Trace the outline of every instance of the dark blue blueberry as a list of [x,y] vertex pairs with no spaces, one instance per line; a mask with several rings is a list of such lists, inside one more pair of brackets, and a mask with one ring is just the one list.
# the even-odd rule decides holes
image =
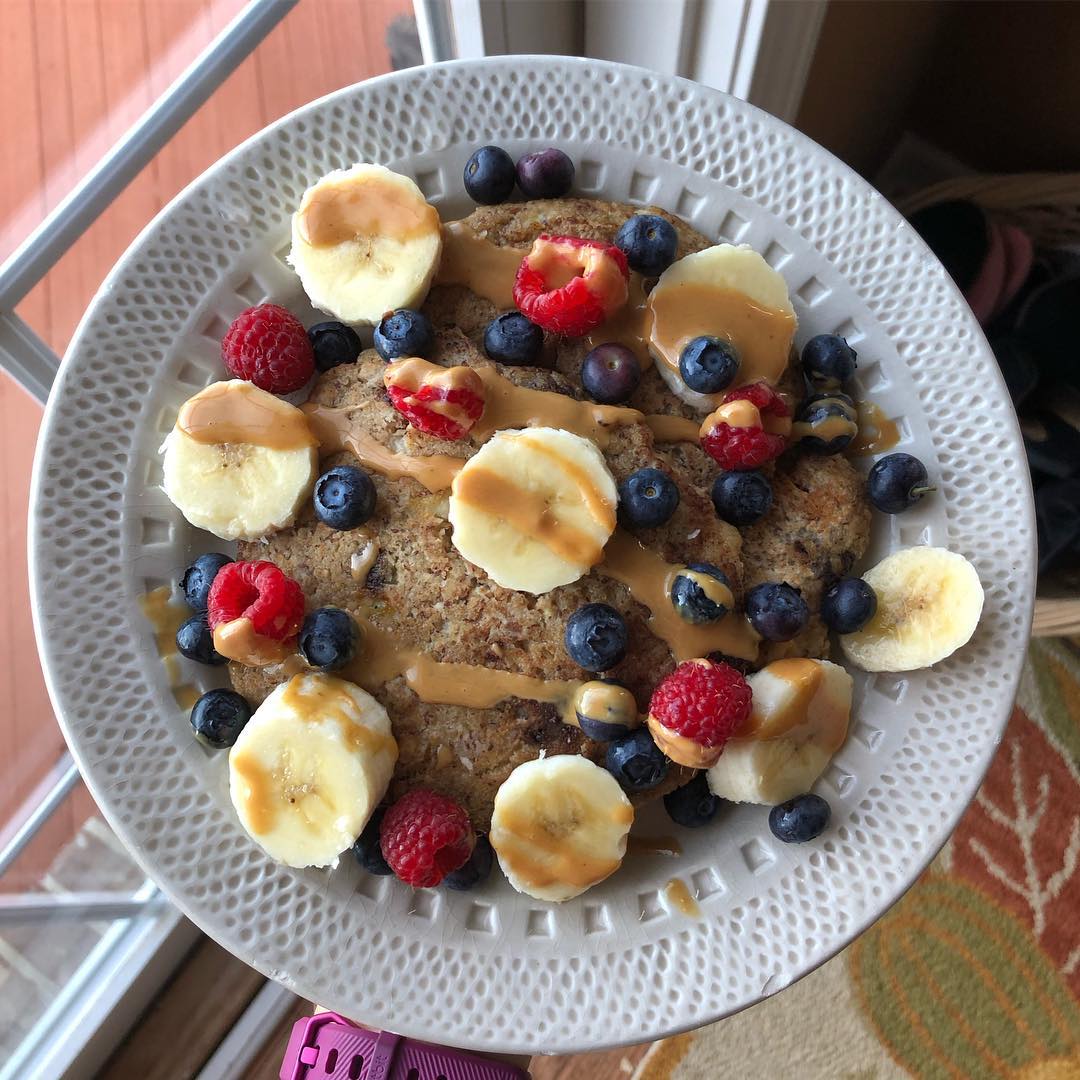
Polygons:
[[228,689],[213,689],[202,695],[196,702],[191,711],[190,721],[197,738],[206,745],[214,749],[223,749],[233,745],[252,714],[251,706],[240,694]]
[[374,346],[379,355],[388,362],[403,357],[425,357],[434,345],[434,331],[430,320],[421,312],[406,308],[402,308],[384,315],[374,332]]
[[639,725],[636,699],[630,691],[613,680],[605,679],[584,683],[577,692],[575,702],[575,713],[581,731],[588,738],[598,742],[606,742],[624,737]]
[[770,482],[761,472],[754,471],[725,472],[718,475],[713,483],[711,495],[715,511],[720,519],[736,526],[748,526],[760,520],[772,508],[773,494]]
[[497,317],[489,324],[484,333],[484,346],[486,354],[494,361],[510,365],[534,365],[538,363],[543,345],[543,333],[540,327],[529,321],[521,312],[507,312]]
[[769,641],[786,641],[792,639],[805,628],[809,619],[809,609],[799,590],[786,583],[769,583],[758,584],[746,594],[746,614],[756,632]]
[[321,372],[325,372],[336,366],[354,363],[358,358],[362,348],[361,340],[352,328],[338,321],[324,321],[309,327],[307,334],[313,348],[316,369]]
[[629,735],[609,744],[605,758],[605,766],[626,792],[643,792],[654,788],[665,779],[669,766],[668,759],[656,745],[648,728],[640,728]]
[[595,347],[585,356],[581,370],[581,379],[584,390],[593,400],[602,404],[619,404],[626,401],[638,387],[641,379],[641,366],[637,357],[628,347],[615,343],[605,343]]
[[175,640],[178,651],[187,658],[206,665],[219,666],[227,663],[227,658],[218,653],[214,647],[212,632],[207,623],[205,614],[200,613],[186,620],[177,631]]
[[518,185],[527,198],[559,198],[567,194],[572,186],[575,170],[572,160],[563,152],[555,148],[549,148],[525,155],[518,160],[516,171]]
[[628,632],[624,618],[613,608],[603,603],[590,603],[578,608],[570,617],[566,625],[564,639],[567,652],[573,661],[587,670],[597,672],[611,669],[624,658],[628,641]]
[[815,839],[828,827],[831,812],[829,804],[822,797],[808,792],[770,809],[768,825],[776,838],[786,843],[800,843]]
[[878,510],[891,514],[901,513],[917,503],[928,493],[937,489],[929,483],[927,470],[920,460],[906,453],[895,453],[878,460],[870,470],[867,481],[867,489],[870,500]]
[[333,467],[318,478],[314,488],[313,500],[316,516],[329,527],[338,530],[348,530],[363,524],[372,517],[376,502],[376,490],[370,475],[357,467],[341,465]]
[[803,401],[796,412],[793,432],[801,449],[820,454],[834,454],[843,451],[858,433],[858,422],[857,411],[851,398],[844,394],[835,392],[812,395]]
[[387,806],[379,806],[375,810],[360,836],[354,843],[352,847],[353,854],[360,866],[369,873],[381,876],[386,876],[394,873],[382,855],[380,840],[380,826],[387,810]]
[[696,624],[703,624],[718,621],[729,612],[730,584],[722,569],[708,563],[691,563],[675,574],[671,588],[671,601],[676,611],[684,620]]
[[299,651],[309,665],[323,671],[333,671],[345,666],[355,657],[360,639],[359,627],[349,613],[339,608],[325,607],[309,612],[303,621],[299,636]]
[[679,369],[683,382],[693,391],[704,394],[715,394],[725,389],[732,383],[739,369],[739,358],[733,346],[720,338],[708,336],[700,336],[691,340],[680,353]]
[[689,828],[696,828],[706,825],[712,821],[718,811],[721,801],[709,788],[706,771],[699,771],[689,783],[667,794],[663,798],[665,808],[669,816],[676,824]]
[[440,884],[454,891],[468,891],[485,881],[490,874],[493,863],[493,851],[487,836],[478,832],[473,851],[466,863],[458,869],[447,874]]
[[839,579],[826,590],[822,598],[820,612],[822,619],[831,630],[841,634],[848,634],[856,632],[872,619],[877,609],[877,597],[872,587],[862,578],[849,577]]
[[617,232],[614,243],[625,254],[630,268],[646,277],[657,277],[675,260],[678,244],[678,238],[675,228],[665,219],[655,214],[638,214],[627,219]]
[[198,557],[186,570],[181,580],[180,585],[187,603],[194,611],[206,612],[209,591],[214,579],[221,568],[234,560],[222,553],[208,553]]
[[801,357],[804,374],[811,385],[819,390],[838,389],[851,380],[855,374],[857,363],[857,353],[843,337],[827,334],[812,337],[804,346]]
[[654,468],[644,468],[636,471],[618,486],[619,512],[626,524],[639,528],[654,528],[663,525],[671,518],[679,504],[680,498],[679,490],[672,478],[662,471]]
[[478,204],[492,205],[504,202],[512,193],[516,179],[515,165],[510,155],[500,147],[489,145],[480,148],[471,155],[464,168],[463,179],[466,192]]

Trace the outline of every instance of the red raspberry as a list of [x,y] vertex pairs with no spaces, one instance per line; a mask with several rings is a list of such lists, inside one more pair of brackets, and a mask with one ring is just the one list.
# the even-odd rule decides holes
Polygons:
[[625,254],[618,247],[576,237],[543,235],[537,238],[518,270],[513,290],[515,304],[532,322],[553,333],[574,337],[583,336],[595,328],[626,303],[629,271]]
[[222,358],[225,366],[232,376],[254,383],[259,388],[271,393],[285,394],[302,388],[314,374],[314,353],[304,327],[292,314],[280,306],[267,303],[248,308],[234,320],[222,341]]
[[751,383],[730,391],[723,398],[724,403],[743,399],[748,400],[757,407],[760,413],[779,417],[791,416],[790,409],[782,397],[768,384],[762,381]]
[[427,888],[437,886],[447,874],[459,869],[471,856],[476,838],[466,811],[456,801],[427,789],[416,789],[405,795],[387,810],[380,827],[380,845],[383,856],[396,875],[410,886]]
[[256,634],[279,641],[288,640],[298,633],[304,614],[304,596],[299,585],[269,561],[227,563],[215,576],[208,597],[207,615],[210,628],[241,618],[249,618]]
[[409,358],[389,365],[384,374],[384,380],[391,403],[417,430],[438,438],[453,440],[464,438],[482,414],[485,406],[484,386],[479,376],[470,368],[462,366],[447,369],[416,358]]
[[706,748],[720,748],[746,721],[751,714],[752,691],[745,678],[727,663],[696,659],[682,663],[656,686],[650,702],[648,718],[650,727],[658,723],[665,729]]
[[701,436],[701,447],[726,471],[737,471],[752,470],[779,456],[787,446],[783,436],[769,433],[760,427],[734,427],[719,421]]

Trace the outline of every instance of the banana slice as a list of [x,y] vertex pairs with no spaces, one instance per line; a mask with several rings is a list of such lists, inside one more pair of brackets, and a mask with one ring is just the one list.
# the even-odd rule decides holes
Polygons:
[[774,385],[786,369],[797,321],[784,278],[750,247],[720,244],[683,257],[662,273],[647,300],[650,352],[656,357],[658,370],[672,392],[692,406],[709,413],[722,403],[723,393],[703,394],[690,389],[680,376],[679,361],[683,349],[693,338],[707,334],[731,341],[741,361],[733,387],[762,379]]
[[540,594],[578,579],[602,559],[604,546],[615,528],[616,486],[601,453],[591,441],[561,429],[537,427],[518,431],[498,431],[462,468],[453,481],[448,505],[454,545],[464,558],[482,569],[493,581],[505,588]]
[[442,237],[438,214],[412,180],[377,164],[359,164],[349,169],[331,172],[306,191],[292,221],[292,245],[289,257],[312,304],[346,323],[375,325],[387,311],[403,307],[418,308],[425,298],[440,261]]
[[864,575],[864,580],[873,587],[878,600],[876,615],[858,632],[839,638],[844,652],[854,664],[866,671],[907,671],[928,667],[946,658],[970,640],[981,616],[985,594],[974,567],[961,555],[936,547],[915,547],[893,552]]
[[842,667],[827,661],[804,659],[778,660],[747,677],[753,693],[753,709],[750,719],[737,736],[726,743],[717,763],[708,770],[708,783],[713,793],[730,801],[774,805],[809,791],[845,740],[849,724],[852,696],[852,678]]
[[358,836],[387,790],[398,752],[386,711],[375,699],[354,684],[323,674],[303,674],[276,688],[259,707],[244,728],[229,754],[230,795],[243,828],[274,860],[296,868],[329,866]]
[[627,836],[634,817],[633,806],[609,772],[578,754],[549,756],[519,765],[500,787],[495,797],[489,839],[509,882],[518,891],[540,900],[560,902],[575,897],[611,875],[620,865],[626,850]]
[[164,492],[190,523],[226,540],[253,540],[290,525],[309,494],[318,469],[317,444],[303,411],[241,379],[211,385],[183,404],[175,426],[163,444]]

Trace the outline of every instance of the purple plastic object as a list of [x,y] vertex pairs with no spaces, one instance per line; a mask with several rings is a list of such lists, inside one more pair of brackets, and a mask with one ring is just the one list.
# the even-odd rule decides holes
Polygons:
[[388,1032],[377,1032],[355,1027],[341,1015],[327,1012],[297,1021],[294,1025],[279,1076],[281,1080],[398,1080],[528,1080],[528,1074],[519,1068],[454,1050],[401,1037]]

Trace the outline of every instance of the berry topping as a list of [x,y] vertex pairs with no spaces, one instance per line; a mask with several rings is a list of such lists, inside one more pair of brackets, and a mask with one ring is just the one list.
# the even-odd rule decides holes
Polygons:
[[538,364],[543,346],[543,330],[519,312],[507,312],[495,318],[487,327],[484,334],[484,349],[489,358],[499,363],[517,366]]
[[486,834],[477,834],[474,848],[468,860],[458,869],[450,872],[443,878],[442,885],[454,891],[469,891],[482,883],[490,874],[493,863],[493,850]]
[[475,836],[466,811],[452,799],[427,789],[417,789],[408,793],[387,810],[380,827],[380,845],[384,857],[395,874],[410,886],[427,888],[437,886],[446,875],[464,866],[472,854],[475,843]]
[[485,400],[483,383],[475,371],[465,366],[446,368],[412,359],[391,364],[385,370],[384,381],[391,404],[418,430],[437,438],[455,440],[463,438],[483,413]]
[[516,172],[513,160],[505,150],[497,146],[486,145],[473,152],[465,165],[463,176],[465,190],[475,202],[486,205],[492,205],[504,202],[512,193],[516,179]]
[[849,634],[860,630],[875,615],[877,608],[877,596],[871,585],[860,577],[846,577],[836,581],[826,590],[822,598],[820,612],[822,619],[829,629],[841,634]]
[[219,666],[227,663],[227,658],[219,654],[214,646],[212,633],[207,623],[205,613],[201,613],[191,617],[182,624],[177,631],[175,640],[177,649],[182,655],[196,662],[212,666]]
[[374,513],[376,502],[376,489],[371,477],[359,467],[341,465],[333,467],[319,477],[314,486],[313,503],[316,516],[327,526],[336,530],[349,530],[365,523]]
[[663,801],[667,813],[676,824],[689,828],[696,828],[709,824],[715,816],[722,801],[710,791],[706,772],[698,772],[689,783],[665,795]]
[[653,468],[642,468],[632,474],[618,486],[619,502],[618,512],[626,525],[639,528],[655,528],[663,525],[671,518],[680,502],[679,489],[670,476],[661,470]]
[[306,332],[312,346],[316,369],[320,372],[325,372],[337,366],[354,363],[358,358],[362,348],[361,340],[352,328],[338,321],[326,321],[311,326]]
[[811,385],[819,390],[838,389],[853,378],[857,364],[857,354],[844,338],[834,335],[824,334],[813,337],[804,346],[801,357],[804,374]]
[[213,689],[202,695],[196,702],[191,711],[190,722],[199,741],[214,749],[225,749],[233,745],[252,714],[249,704],[242,696],[234,691],[225,689]]
[[929,483],[928,473],[923,463],[913,456],[905,453],[895,453],[878,460],[870,470],[867,481],[868,496],[875,507],[884,513],[895,514],[903,512],[916,504],[927,494],[937,489]]
[[797,411],[791,434],[799,440],[800,448],[819,454],[836,454],[846,448],[858,432],[858,422],[856,408],[851,398],[839,392],[814,395],[804,400]]
[[717,394],[730,385],[738,372],[739,358],[733,346],[728,342],[716,337],[700,336],[691,340],[682,351],[679,361],[679,369],[683,382],[693,391],[704,394]]
[[637,703],[632,693],[625,687],[612,680],[603,679],[584,683],[577,690],[574,702],[576,718],[583,734],[594,741],[605,742],[625,737],[638,725]]
[[300,586],[270,561],[231,562],[218,572],[209,593],[207,615],[211,631],[221,625],[243,618],[250,619],[255,634],[278,641],[286,641],[296,635],[303,619],[304,597]]
[[221,553],[212,552],[199,556],[185,571],[180,583],[186,602],[194,611],[205,612],[209,592],[214,579],[220,569],[234,560]]
[[773,494],[770,482],[761,472],[753,471],[720,473],[714,480],[711,495],[715,511],[720,519],[736,526],[746,526],[757,522],[770,510],[773,500]]
[[605,756],[605,766],[625,791],[633,793],[643,792],[654,788],[665,779],[669,766],[668,760],[656,744],[648,728],[640,728],[627,736],[610,743]]
[[336,670],[348,664],[355,656],[360,640],[360,629],[350,614],[340,608],[324,607],[310,612],[303,621],[300,632],[298,646],[300,653],[311,667],[324,671]]
[[775,837],[785,843],[800,843],[814,839],[823,833],[828,825],[831,814],[830,806],[823,798],[815,794],[809,793],[794,798],[771,809],[769,815],[769,826]]
[[770,432],[763,427],[763,414],[768,413],[771,419],[787,415],[787,405],[767,385],[760,383],[740,388],[727,394],[722,405],[702,423],[700,440],[702,447],[725,471],[741,471],[755,469],[780,455],[786,447],[786,440],[783,435]]
[[584,391],[595,401],[602,404],[619,404],[626,401],[636,390],[641,380],[641,367],[637,356],[627,347],[617,343],[604,343],[593,348],[584,358],[581,370],[581,380]]
[[630,268],[646,277],[657,277],[674,261],[677,252],[678,238],[676,231],[670,222],[656,214],[637,214],[627,219],[616,234],[614,243],[625,255]]
[[721,569],[712,564],[697,561],[676,572],[672,581],[670,592],[672,604],[677,612],[684,620],[696,624],[703,624],[717,621],[725,617],[734,605],[728,578]]
[[513,290],[515,304],[531,321],[550,332],[575,337],[586,335],[627,302],[628,269],[625,256],[618,248],[595,241],[572,237],[541,234],[536,240],[519,268]]
[[572,660],[587,670],[597,672],[608,670],[614,667],[624,658],[628,641],[628,632],[625,621],[618,611],[608,605],[600,603],[591,603],[578,608],[567,621],[564,638],[566,650]]
[[749,401],[756,407],[762,417],[787,418],[791,416],[791,411],[783,397],[766,382],[756,381],[726,392],[723,400],[725,404],[741,400]]
[[764,639],[776,642],[791,640],[805,628],[809,619],[809,609],[799,590],[786,583],[761,583],[748,591],[745,600],[746,614],[756,632]]
[[302,325],[291,313],[278,305],[267,303],[248,308],[234,320],[222,341],[222,360],[227,370],[235,377],[251,382],[264,391],[280,394],[290,393],[303,387],[314,374],[315,364],[312,346]]
[[[658,743],[673,760],[696,767],[705,767],[714,763],[727,740],[744,724],[751,712],[752,691],[745,678],[730,665],[699,659],[683,662],[656,686],[649,705],[648,725]],[[694,745],[692,749],[685,746],[686,741]]]
[[402,308],[385,314],[375,330],[373,341],[375,349],[384,360],[389,361],[404,357],[425,357],[434,344],[434,330],[427,316],[412,309]]
[[352,852],[360,866],[369,873],[380,876],[392,875],[393,871],[383,856],[380,843],[380,827],[388,807],[381,806],[376,808],[360,835],[352,846]]
[[572,160],[563,152],[555,148],[549,148],[522,156],[517,162],[516,173],[518,185],[527,198],[559,198],[567,194],[572,186],[575,170]]

